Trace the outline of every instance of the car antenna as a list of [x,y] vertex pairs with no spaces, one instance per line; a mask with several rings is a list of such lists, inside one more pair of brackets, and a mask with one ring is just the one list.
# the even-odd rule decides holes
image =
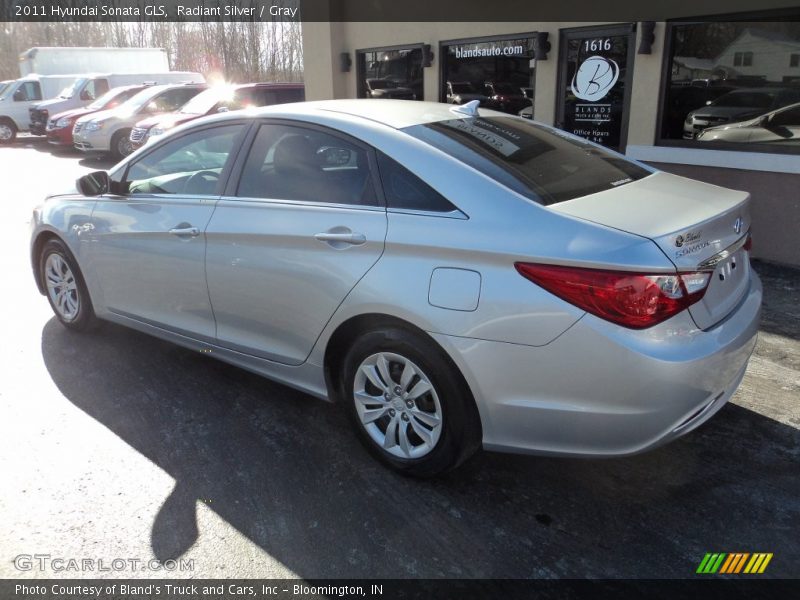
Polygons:
[[480,116],[478,112],[478,108],[480,105],[480,100],[473,100],[461,105],[457,105],[450,108],[450,111],[456,113],[466,115],[472,117],[476,117]]

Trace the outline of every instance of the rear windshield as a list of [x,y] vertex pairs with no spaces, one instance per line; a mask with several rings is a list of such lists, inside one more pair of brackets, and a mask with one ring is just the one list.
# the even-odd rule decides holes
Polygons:
[[442,121],[412,126],[403,131],[454,157],[531,200],[548,205],[606,190],[646,177],[651,171],[590,143],[515,117],[479,117]]

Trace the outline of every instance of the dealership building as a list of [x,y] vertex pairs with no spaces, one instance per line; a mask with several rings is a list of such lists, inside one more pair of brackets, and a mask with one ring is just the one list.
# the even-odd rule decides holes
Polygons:
[[[393,98],[458,103],[479,100],[481,105],[556,126],[670,172],[749,192],[753,199],[754,257],[800,267],[800,8],[780,8],[781,2],[763,1],[763,12],[686,14],[686,10],[655,21],[578,22],[532,21],[500,22],[394,22],[316,21],[303,23],[306,99]],[[731,0],[726,11],[738,4]]]

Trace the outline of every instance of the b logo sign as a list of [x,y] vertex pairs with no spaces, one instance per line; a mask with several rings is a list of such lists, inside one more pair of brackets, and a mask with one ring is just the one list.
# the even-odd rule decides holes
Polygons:
[[571,82],[571,89],[577,98],[588,101],[597,101],[605,97],[617,81],[619,76],[619,67],[615,61],[601,56],[590,56],[578,68]]

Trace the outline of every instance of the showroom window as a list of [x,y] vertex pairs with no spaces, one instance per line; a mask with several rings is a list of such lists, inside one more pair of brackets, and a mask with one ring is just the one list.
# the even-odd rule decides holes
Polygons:
[[661,111],[659,143],[713,149],[793,153],[800,152],[800,122],[797,118],[800,100],[800,23],[796,19],[769,21],[728,21],[697,23],[670,23],[667,28],[664,85],[661,96]]
[[534,81],[533,60],[533,33],[487,38],[474,38],[442,42],[440,46],[442,61],[440,100],[451,104],[461,104],[478,99],[481,106],[504,112],[531,117]]
[[423,100],[423,53],[422,44],[361,50],[356,51],[357,63],[357,96],[361,98],[388,99]]

